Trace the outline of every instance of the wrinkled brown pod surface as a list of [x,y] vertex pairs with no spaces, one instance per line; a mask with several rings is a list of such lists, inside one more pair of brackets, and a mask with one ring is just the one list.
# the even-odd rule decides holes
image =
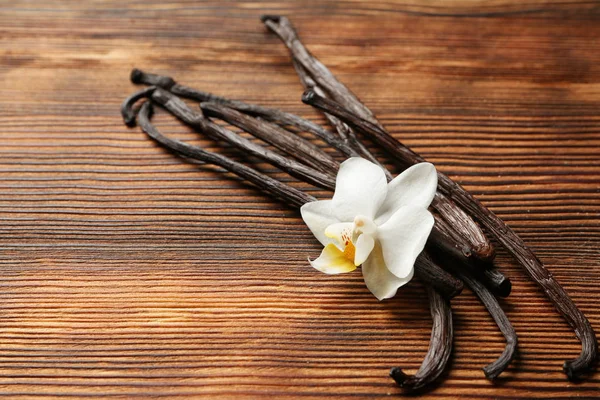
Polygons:
[[[379,303],[368,292],[359,273],[333,278],[312,271],[305,260],[321,251],[294,211],[212,167],[195,166],[177,159],[136,130],[123,127],[118,103],[139,88],[127,82],[133,66],[170,75],[193,87],[288,111],[325,123],[325,119],[297,99],[302,89],[283,46],[257,20],[264,13],[289,14],[312,52],[369,105],[391,132],[462,184],[515,229],[546,264],[598,330],[600,326],[598,180],[600,77],[600,15],[585,3],[512,2],[387,2],[227,2],[97,2],[93,5],[43,1],[5,3],[0,14],[1,45],[0,166],[1,247],[0,280],[0,395],[16,399],[42,395],[83,398],[101,394],[127,398],[155,395],[219,399],[288,398],[387,398],[402,392],[387,375],[390,366],[399,365],[408,373],[415,373],[428,349],[432,323],[425,293],[415,282],[404,289],[394,301]],[[519,355],[493,386],[480,371],[501,353],[505,344],[492,319],[467,288],[453,302],[455,346],[447,377],[423,398],[562,398],[598,396],[599,372],[578,384],[568,383],[560,369],[564,359],[576,357],[580,349],[570,330],[541,293],[501,248],[495,260],[514,285],[505,309],[519,336]],[[219,150],[172,118],[158,112],[156,124],[177,138]]]

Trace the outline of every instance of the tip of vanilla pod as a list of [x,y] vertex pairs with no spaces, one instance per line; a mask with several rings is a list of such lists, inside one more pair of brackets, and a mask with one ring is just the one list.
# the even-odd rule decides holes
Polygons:
[[122,115],[123,121],[126,126],[131,128],[136,126],[136,121],[135,114],[131,113],[133,114],[124,114]]
[[142,83],[142,79],[143,73],[142,71],[136,68],[133,68],[130,74],[130,78],[131,82],[137,84]]
[[263,14],[265,15],[261,15],[260,18],[261,22],[265,23],[268,21],[272,21],[276,23],[279,23],[281,16],[277,15],[267,14]]
[[488,262],[492,262],[495,258],[496,254],[494,246],[488,242],[487,243],[483,243],[478,246],[474,247],[474,256],[480,260]]
[[409,375],[403,372],[401,368],[397,367],[393,367],[390,371],[390,376],[400,387],[409,392],[415,394],[423,389],[423,383],[416,379],[414,375]]
[[316,95],[316,94],[312,89],[308,89],[303,93],[302,98],[301,97],[303,103],[310,104],[310,103],[314,98]]
[[505,298],[509,296],[512,290],[512,284],[509,278],[501,282],[499,286],[495,292],[499,297],[501,297]]
[[389,374],[392,379],[394,379],[398,385],[402,386],[407,378],[410,376],[403,372],[401,368],[397,367],[392,367]]

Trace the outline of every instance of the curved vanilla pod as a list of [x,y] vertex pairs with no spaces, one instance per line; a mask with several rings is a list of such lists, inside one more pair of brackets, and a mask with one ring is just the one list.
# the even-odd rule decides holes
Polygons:
[[247,103],[237,100],[230,99],[194,89],[177,83],[173,78],[145,72],[138,69],[133,69],[130,76],[132,83],[149,85],[159,87],[168,91],[175,95],[200,102],[208,102],[221,104],[248,115],[257,116],[267,121],[274,123],[283,127],[290,127],[311,133],[350,157],[361,155],[355,149],[319,125],[294,114],[284,112],[277,109]]
[[138,115],[138,122],[143,131],[154,140],[177,154],[207,163],[219,166],[236,175],[250,182],[262,190],[268,193],[292,206],[299,207],[308,202],[315,201],[316,199],[302,191],[280,182],[253,169],[219,154],[209,152],[197,146],[193,146],[181,141],[169,138],[163,135],[150,121],[152,113],[152,104],[147,100],[142,106]]
[[[593,368],[597,359],[598,346],[595,333],[589,321],[577,307],[561,285],[554,278],[537,257],[525,244],[520,237],[497,216],[469,194],[466,190],[438,170],[438,189],[479,222],[498,240],[526,271],[531,278],[539,285],[555,307],[573,329],[582,344],[582,351],[576,359],[565,361],[563,369],[569,379],[575,379],[589,371]],[[336,102],[322,97],[313,92],[309,91],[303,95],[303,101],[335,116],[369,136],[405,167],[425,160],[394,138],[378,126],[355,115]]]
[[139,100],[143,98],[148,98],[153,93],[157,86],[150,86],[146,88],[134,93],[128,97],[122,102],[120,110],[124,122],[127,126],[131,127],[135,126],[136,113],[133,109],[134,104]]
[[419,390],[432,383],[442,374],[448,362],[452,351],[453,333],[453,328],[452,313],[449,301],[438,293],[433,288],[427,287],[427,292],[430,304],[430,308],[433,324],[429,348],[427,353],[419,369],[415,375],[406,375],[400,367],[391,368],[390,375],[396,382],[401,387],[412,391]]
[[489,292],[485,286],[476,279],[461,271],[455,270],[456,273],[460,279],[464,281],[477,296],[487,309],[499,328],[506,340],[505,348],[500,357],[483,368],[484,373],[487,378],[492,380],[498,377],[506,368],[514,358],[517,350],[518,340],[515,330],[494,296]]

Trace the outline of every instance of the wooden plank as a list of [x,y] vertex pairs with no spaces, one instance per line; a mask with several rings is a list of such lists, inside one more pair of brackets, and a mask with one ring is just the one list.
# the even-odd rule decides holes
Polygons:
[[[7,398],[110,396],[116,398],[152,397],[261,398],[381,398],[401,392],[386,375],[391,365],[416,369],[427,349],[431,324],[422,286],[413,281],[393,300],[379,303],[366,289],[359,273],[331,277],[313,271],[305,260],[321,251],[296,213],[215,168],[188,164],[159,148],[138,130],[123,127],[118,112],[120,101],[136,88],[127,79],[132,67],[170,75],[193,87],[294,112],[324,124],[324,118],[298,101],[302,91],[283,45],[264,29],[257,16],[263,13],[282,13],[291,17],[306,45],[373,109],[388,129],[474,193],[527,241],[585,312],[596,330],[600,331],[600,215],[600,9],[595,2],[416,1],[262,2],[109,1],[69,2],[5,2],[0,8],[0,395]],[[560,370],[563,360],[577,356],[580,346],[565,322],[502,249],[497,262],[513,282],[513,294],[502,302],[520,337],[520,356],[495,385],[486,381],[480,369],[500,353],[504,344],[491,319],[468,290],[453,301],[456,323],[455,351],[451,369],[440,386],[426,395],[432,398],[547,398],[600,397],[598,372],[579,384],[568,383]],[[218,152],[220,148],[163,114],[156,119],[163,131]],[[320,197],[327,194],[298,183]],[[264,171],[286,177],[266,165]]]

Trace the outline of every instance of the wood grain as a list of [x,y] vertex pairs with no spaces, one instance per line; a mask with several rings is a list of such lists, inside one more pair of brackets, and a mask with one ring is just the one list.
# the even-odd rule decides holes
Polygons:
[[[121,1],[59,2],[2,2],[0,8],[0,393],[5,398],[165,397],[232,398],[382,398],[402,393],[387,376],[389,367],[417,368],[427,348],[431,325],[424,290],[415,280],[393,300],[380,303],[366,289],[360,275],[328,276],[314,272],[305,260],[321,250],[296,213],[216,168],[188,164],[159,148],[139,131],[121,125],[119,102],[135,89],[127,80],[131,67],[172,75],[181,83],[235,98],[285,109],[324,124],[324,119],[299,101],[302,90],[282,44],[265,30],[257,17],[264,12],[290,15],[306,45],[375,112],[389,130],[475,194],[526,240],[600,331],[600,7],[598,2],[572,1],[343,1],[263,2]],[[568,383],[561,371],[562,360],[578,355],[579,345],[569,327],[502,249],[497,262],[513,282],[513,294],[502,302],[520,337],[520,356],[495,386],[484,379],[481,369],[502,351],[504,340],[483,308],[468,290],[453,301],[456,330],[454,359],[445,380],[425,398],[600,398],[600,373],[580,383]],[[163,114],[155,119],[163,131],[216,151],[219,147]],[[268,173],[291,180],[272,168],[259,164]],[[307,187],[315,196],[326,194]]]

